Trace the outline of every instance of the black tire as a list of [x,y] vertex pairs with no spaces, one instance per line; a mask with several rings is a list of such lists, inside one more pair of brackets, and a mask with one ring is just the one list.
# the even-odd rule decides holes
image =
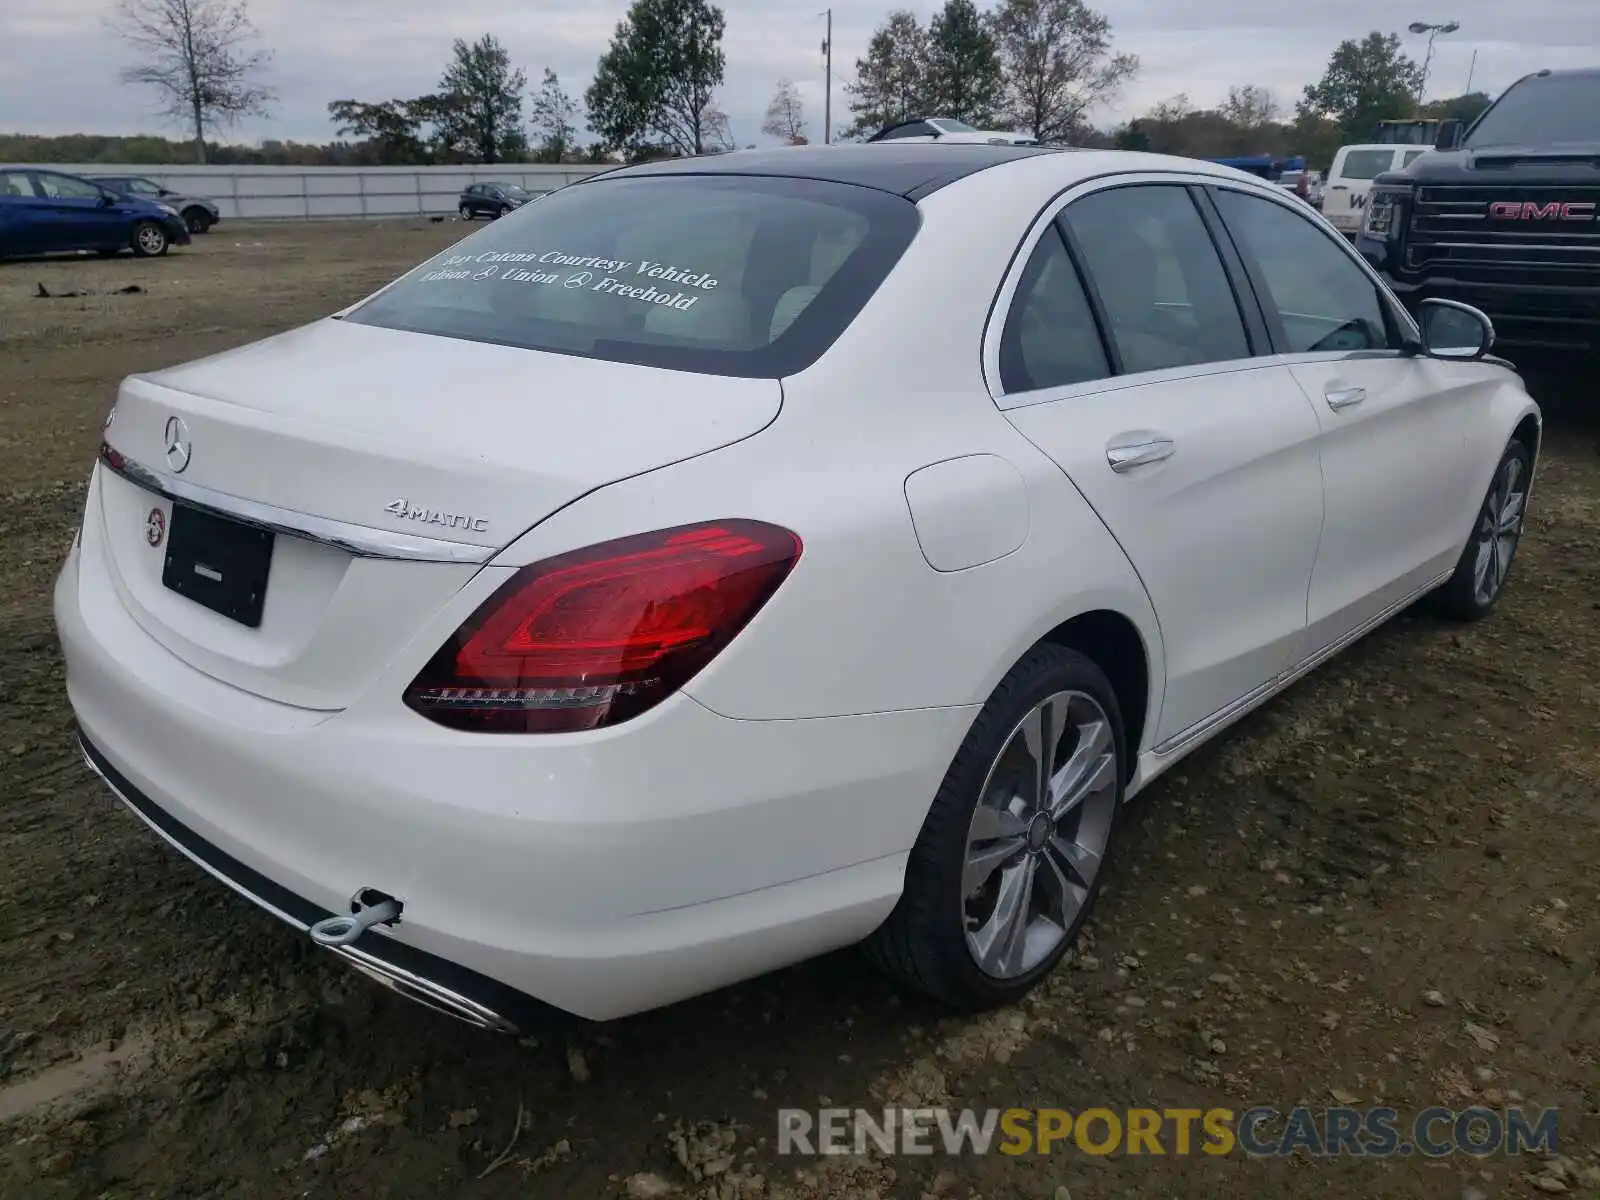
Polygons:
[[[1474,524],[1473,531],[1449,580],[1429,597],[1429,606],[1440,615],[1457,621],[1475,621],[1487,615],[1501,597],[1525,526],[1527,494],[1532,472],[1532,457],[1525,443],[1513,437],[1497,465]],[[1509,507],[1512,495],[1520,497],[1513,515]],[[1487,555],[1486,567],[1479,561]]]
[[460,219],[464,221],[472,221],[475,215],[473,209],[468,205],[464,203],[460,205],[458,210]]
[[209,214],[203,209],[193,206],[183,211],[182,215],[187,231],[193,235],[201,235],[207,233],[211,226],[211,220]]
[[494,219],[499,219],[504,217],[512,211],[510,207],[502,204],[496,211],[494,215]]
[[165,256],[170,246],[170,239],[165,229],[156,221],[141,221],[134,227],[131,243],[134,254],[139,258]]
[[[868,956],[889,978],[958,1012],[978,1012],[1012,1003],[1023,997],[1059,963],[1093,908],[1120,823],[1126,758],[1124,727],[1114,691],[1101,668],[1085,656],[1066,647],[1047,643],[1035,647],[999,684],[964,739],[934,799],[908,862],[904,890],[891,915],[862,945]],[[963,893],[972,818],[994,767],[1023,720],[1044,700],[1060,692],[1083,693],[1099,705],[1109,725],[1113,800],[1100,864],[1075,917],[1056,946],[1023,974],[1002,980],[980,968],[968,943],[969,898]]]

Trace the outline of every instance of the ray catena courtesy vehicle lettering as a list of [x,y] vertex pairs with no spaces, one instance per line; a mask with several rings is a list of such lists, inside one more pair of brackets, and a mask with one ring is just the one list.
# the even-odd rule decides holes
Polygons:
[[214,356],[124,380],[104,434],[81,529],[58,579],[54,608],[85,760],[173,847],[319,944],[406,996],[487,1028],[524,1029],[559,1015],[605,1020],[669,1003],[857,942],[894,979],[960,1011],[1018,1000],[1058,964],[1094,904],[1127,800],[1230,724],[1420,597],[1457,620],[1485,617],[1501,598],[1520,538],[1541,434],[1540,413],[1474,307],[1430,298],[1413,319],[1358,252],[1296,196],[1238,170],[1184,158],[939,140],[727,154],[610,171],[522,205],[334,317]]

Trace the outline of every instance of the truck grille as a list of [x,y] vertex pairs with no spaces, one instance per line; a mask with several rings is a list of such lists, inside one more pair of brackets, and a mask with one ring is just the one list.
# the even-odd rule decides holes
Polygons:
[[[1405,246],[1405,266],[1408,271],[1432,270],[1463,281],[1559,287],[1600,287],[1600,185],[1525,186],[1423,186],[1417,191]],[[1577,205],[1564,219],[1560,214],[1562,205]]]

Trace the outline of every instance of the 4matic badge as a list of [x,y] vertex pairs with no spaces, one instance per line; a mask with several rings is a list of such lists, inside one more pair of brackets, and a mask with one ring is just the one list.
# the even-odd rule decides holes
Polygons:
[[384,511],[403,519],[454,529],[460,529],[480,533],[487,532],[488,519],[434,509],[414,504],[402,496],[386,505]]

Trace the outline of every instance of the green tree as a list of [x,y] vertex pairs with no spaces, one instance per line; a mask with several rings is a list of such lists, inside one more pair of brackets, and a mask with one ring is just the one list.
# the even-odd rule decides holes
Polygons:
[[1455,119],[1470,124],[1492,103],[1492,98],[1484,92],[1473,92],[1457,96],[1428,102],[1422,108],[1418,116],[1445,120]]
[[1220,115],[1233,124],[1247,130],[1260,128],[1272,124],[1278,117],[1280,109],[1276,98],[1270,89],[1255,85],[1231,86],[1227,97],[1219,108]]
[[891,123],[930,114],[929,69],[929,34],[910,10],[895,10],[873,34],[865,55],[857,60],[855,78],[845,86],[855,120],[845,136],[861,137]]
[[543,161],[560,163],[576,145],[577,129],[575,124],[577,113],[576,102],[563,90],[556,72],[546,68],[540,89],[531,102],[531,125],[540,138],[538,156]]
[[585,95],[590,127],[611,147],[639,157],[655,148],[692,156],[704,153],[713,133],[712,93],[724,80],[725,56],[721,43],[725,28],[724,11],[707,0],[635,0],[598,63],[594,80]]
[[1152,148],[1151,138],[1144,129],[1142,119],[1133,119],[1115,133],[1115,149],[1127,151],[1149,152]]
[[526,85],[525,71],[511,67],[508,51],[493,35],[485,35],[472,45],[459,38],[453,42],[453,56],[440,81],[440,93],[430,115],[438,119],[440,140],[451,156],[486,163],[517,160],[526,152],[527,144],[522,129],[523,92]]
[[347,99],[330,102],[327,107],[330,117],[340,134],[358,137],[371,146],[380,163],[402,165],[429,163],[432,157],[428,141],[423,135],[421,114],[415,101],[399,100],[371,103]]
[[928,98],[933,110],[927,115],[938,115],[985,127],[993,125],[1003,92],[1000,61],[993,35],[972,0],[947,0],[942,10],[934,16],[929,29],[927,71]]
[[1345,40],[1334,50],[1321,81],[1306,87],[1296,113],[1303,118],[1317,116],[1329,118],[1338,124],[1346,140],[1367,140],[1378,121],[1408,117],[1414,109],[1414,99],[1421,82],[1421,67],[1401,51],[1399,36],[1374,31],[1361,41]]
[[1078,141],[1085,131],[1085,114],[1095,103],[1111,98],[1137,69],[1138,61],[1132,54],[1112,55],[1109,20],[1080,0],[1007,0],[991,19],[1004,77],[1003,110],[1006,121],[1046,142]]

